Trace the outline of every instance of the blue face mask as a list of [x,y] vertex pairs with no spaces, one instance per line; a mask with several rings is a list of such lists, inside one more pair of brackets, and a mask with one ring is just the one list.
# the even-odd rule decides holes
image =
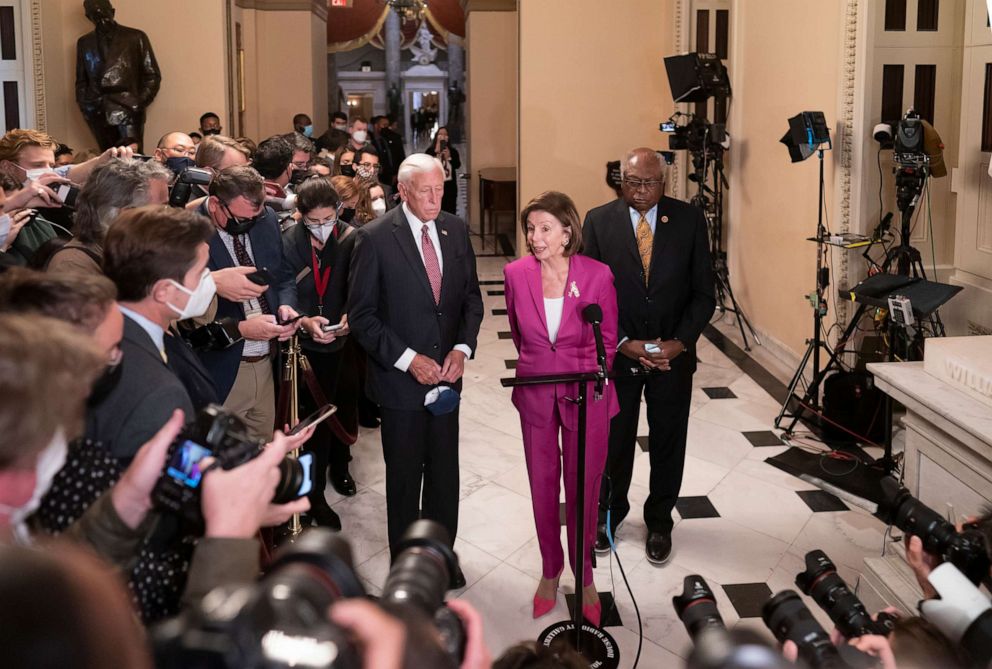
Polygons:
[[302,131],[304,136],[308,138],[311,138],[313,133],[313,126],[312,124],[310,125],[304,126],[303,131]]
[[195,166],[195,161],[188,157],[169,157],[166,161],[166,165],[173,173],[177,175],[181,174],[184,170]]

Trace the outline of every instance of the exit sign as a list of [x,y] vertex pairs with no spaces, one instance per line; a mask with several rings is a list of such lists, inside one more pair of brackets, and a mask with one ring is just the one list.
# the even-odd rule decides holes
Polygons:
[[330,0],[330,7],[351,7],[353,3],[353,0]]

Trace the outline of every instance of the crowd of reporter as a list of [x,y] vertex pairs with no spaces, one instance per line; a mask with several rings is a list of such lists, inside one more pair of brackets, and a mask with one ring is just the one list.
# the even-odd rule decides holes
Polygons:
[[[398,204],[397,181],[405,155],[387,117],[340,119],[314,143],[310,119],[298,114],[289,133],[255,141],[222,135],[216,115],[204,114],[200,133],[166,132],[150,156],[122,146],[75,165],[56,158],[63,147],[43,132],[13,129],[0,139],[0,393],[0,635],[10,666],[61,667],[158,666],[280,666],[275,641],[265,665],[246,648],[266,636],[254,627],[295,620],[279,604],[288,590],[318,607],[321,630],[280,630],[314,654],[335,640],[335,656],[316,666],[419,667],[580,667],[584,660],[564,647],[549,649],[527,642],[509,649],[494,663],[484,642],[480,615],[464,601],[442,602],[458,567],[439,527],[418,525],[395,561],[380,602],[369,601],[352,571],[349,548],[315,529],[312,542],[271,555],[265,529],[282,527],[295,513],[319,529],[349,532],[323,496],[328,477],[341,494],[356,494],[348,463],[359,423],[375,425],[374,407],[363,397],[365,354],[348,335],[347,298],[354,231]],[[943,621],[937,626],[920,617],[899,617],[888,634],[828,635],[831,646],[853,646],[884,668],[982,666],[992,653],[948,639],[946,609],[922,607]],[[162,483],[181,442],[207,422],[254,451],[233,466],[205,460],[196,471],[197,494],[170,502]],[[298,336],[302,356],[299,417],[329,401],[339,408],[333,419],[292,434],[278,402],[283,342]],[[929,601],[950,597],[931,584],[931,573],[949,553],[907,532],[906,555]],[[762,643],[732,635],[688,660],[692,666],[744,666],[734,649]],[[313,457],[311,492],[283,495],[289,454],[303,452]],[[768,656],[767,667],[794,661],[827,667],[803,640],[776,633],[783,646]],[[428,148],[450,172],[460,164],[441,127]],[[209,631],[236,639],[228,653],[196,646]],[[981,538],[987,583],[990,522],[982,518],[971,531]],[[237,611],[223,626],[216,617],[220,600]],[[445,187],[445,207],[454,207],[454,194]]]

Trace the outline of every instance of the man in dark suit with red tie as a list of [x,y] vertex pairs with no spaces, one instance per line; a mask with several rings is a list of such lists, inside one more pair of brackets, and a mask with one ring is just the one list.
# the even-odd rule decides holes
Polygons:
[[[631,508],[627,496],[632,475],[641,397],[646,401],[649,432],[650,492],[643,511],[648,533],[646,545],[647,559],[654,564],[665,564],[671,557],[672,512],[681,486],[693,376],[696,366],[695,343],[715,309],[714,284],[704,216],[702,210],[664,195],[664,164],[654,149],[638,148],[627,154],[621,164],[622,197],[588,212],[583,227],[585,254],[610,266],[615,278],[619,313],[618,350],[613,369],[621,376],[615,380],[620,411],[611,421],[607,464],[600,496],[600,518],[595,551],[608,553],[607,511],[613,535]],[[651,373],[630,375],[631,371]]]
[[421,516],[442,523],[454,543],[457,527],[459,494],[457,405],[444,414],[438,406],[428,411],[429,394],[440,386],[460,391],[465,359],[473,355],[483,315],[483,305],[468,228],[460,218],[441,211],[444,182],[443,167],[434,157],[416,153],[404,160],[398,171],[399,191],[403,204],[358,230],[349,279],[348,317],[353,335],[369,355],[368,392],[381,409],[381,432],[386,471],[388,537],[393,551],[406,528]]

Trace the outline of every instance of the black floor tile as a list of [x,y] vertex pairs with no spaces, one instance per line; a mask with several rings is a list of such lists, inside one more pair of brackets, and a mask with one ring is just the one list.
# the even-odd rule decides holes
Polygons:
[[[616,606],[611,592],[599,592],[602,613],[601,628],[622,626],[623,624]],[[570,618],[574,617],[574,607],[575,595],[567,592],[565,596]]]
[[516,368],[517,364],[517,360],[505,360],[506,369],[511,370],[517,369]]
[[729,387],[713,387],[711,388],[703,388],[702,390],[707,394],[710,399],[735,399],[737,396]]
[[642,452],[648,452],[649,448],[649,440],[648,436],[637,436],[636,441]]
[[503,340],[507,340],[512,339],[512,335],[511,332],[507,331],[501,331],[499,332],[498,333],[498,339]]
[[487,290],[487,295],[490,296],[503,296],[505,295],[505,291],[503,290]]
[[844,502],[834,495],[828,492],[821,490],[813,490],[811,491],[797,491],[797,495],[807,504],[812,511],[817,512],[847,511],[849,508]]
[[786,445],[773,431],[746,431],[741,434],[755,447],[778,446]]
[[507,309],[503,308],[492,309],[492,315],[497,316],[503,316],[507,315]]
[[723,588],[740,618],[747,618],[760,617],[762,607],[772,595],[771,591],[766,583],[750,583],[746,584],[722,585]]
[[676,509],[679,513],[682,519],[716,518],[721,516],[710,501],[706,496],[692,496],[690,497],[680,497],[676,502]]
[[784,403],[788,395],[788,387],[780,381],[770,372],[763,367],[743,350],[712,325],[708,325],[704,330],[703,335],[719,350],[729,358],[746,374],[779,403]]

